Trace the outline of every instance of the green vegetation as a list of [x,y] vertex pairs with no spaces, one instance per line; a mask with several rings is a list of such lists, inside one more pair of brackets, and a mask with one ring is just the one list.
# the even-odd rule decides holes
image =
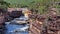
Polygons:
[[9,4],[11,4],[2,0],[0,0],[0,8],[5,8],[9,7]]
[[53,6],[59,8],[60,8],[60,5],[55,4],[55,2],[60,2],[60,0],[4,0],[4,2],[6,2],[3,6],[16,8],[17,7],[21,7],[19,8],[24,7],[26,7],[30,9],[33,9],[33,12],[36,12],[37,9],[38,13],[42,14],[46,12],[45,11],[49,8],[47,7]]

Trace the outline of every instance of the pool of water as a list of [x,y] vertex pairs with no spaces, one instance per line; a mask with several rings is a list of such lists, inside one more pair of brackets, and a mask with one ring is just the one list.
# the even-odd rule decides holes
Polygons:
[[[26,25],[21,25],[11,24],[7,24],[6,26],[7,30],[6,34],[28,34],[28,31],[26,30],[24,30],[19,31],[18,29],[22,28],[23,30],[24,28],[25,27],[29,27]],[[17,31],[15,31],[16,29]]]

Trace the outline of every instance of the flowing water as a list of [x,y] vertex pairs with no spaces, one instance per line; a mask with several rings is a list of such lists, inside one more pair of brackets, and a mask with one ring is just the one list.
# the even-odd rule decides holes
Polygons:
[[[10,24],[6,25],[7,30],[6,33],[7,34],[28,34],[28,33],[27,29],[26,31],[18,31],[18,28],[29,27],[26,25],[19,25],[13,24]],[[13,31],[16,30],[17,29],[17,31]]]

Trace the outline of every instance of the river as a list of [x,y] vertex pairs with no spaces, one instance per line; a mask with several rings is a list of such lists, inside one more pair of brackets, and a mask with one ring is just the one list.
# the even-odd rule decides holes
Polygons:
[[[6,21],[7,25],[6,23],[6,27],[7,29],[6,34],[28,34],[28,30],[29,26],[26,24],[20,25],[22,24],[11,24],[13,23],[9,24],[10,22],[7,23],[7,22]],[[12,20],[13,21],[16,19]],[[21,18],[22,18],[22,17],[21,16]],[[24,20],[24,17],[23,18]],[[18,17],[18,19],[19,19],[19,18]]]
[[[6,27],[7,29],[6,34],[28,34],[28,33],[27,29],[26,31],[18,31],[18,28],[29,27],[26,25],[21,25],[11,24],[7,24]],[[16,30],[17,29],[17,31],[13,31]]]

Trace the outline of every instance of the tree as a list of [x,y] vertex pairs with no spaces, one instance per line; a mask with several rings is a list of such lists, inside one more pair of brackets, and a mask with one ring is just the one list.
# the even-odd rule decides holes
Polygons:
[[7,11],[7,6],[8,8],[10,3],[8,3],[2,0],[0,0],[0,14],[5,14]]
[[4,8],[9,7],[10,3],[5,2],[4,0],[0,0],[0,6],[1,8],[4,7],[2,8],[6,7]]

